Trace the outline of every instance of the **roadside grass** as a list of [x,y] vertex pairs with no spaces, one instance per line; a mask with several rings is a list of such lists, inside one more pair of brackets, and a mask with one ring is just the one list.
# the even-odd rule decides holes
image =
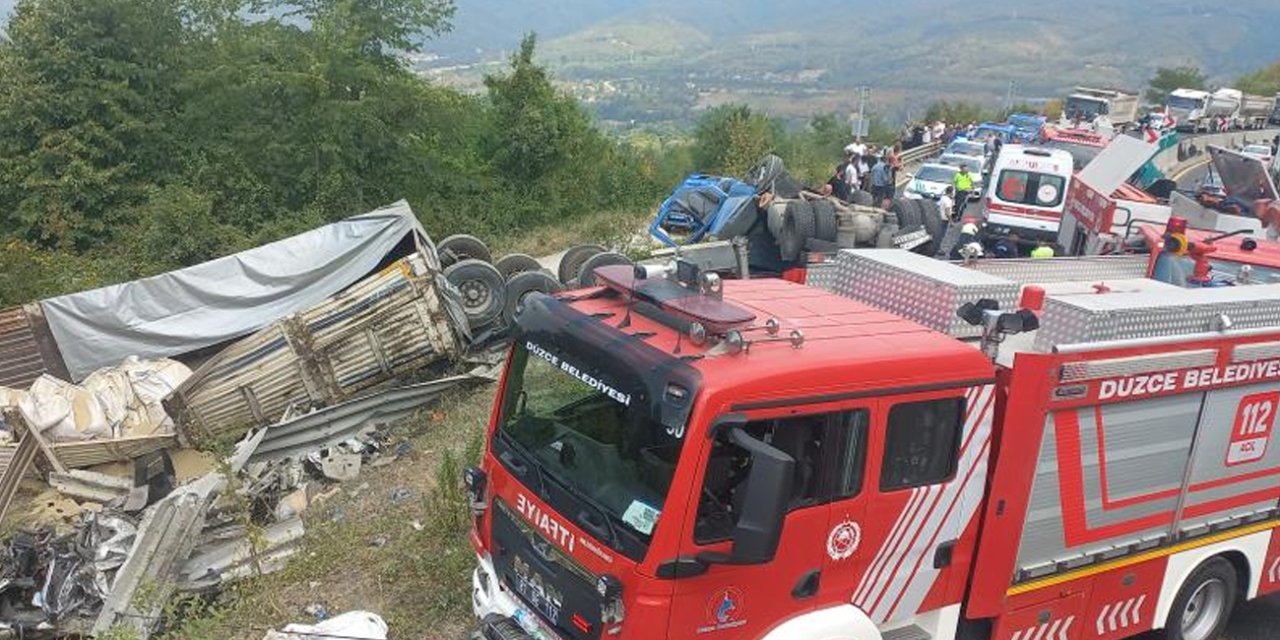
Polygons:
[[645,229],[654,214],[654,210],[600,212],[585,215],[566,224],[543,226],[516,234],[506,235],[494,239],[492,246],[495,258],[511,253],[523,253],[536,257],[540,257],[557,253],[578,244],[593,243],[631,255],[637,247],[647,244]]
[[291,622],[314,623],[316,618],[303,610],[317,604],[331,616],[350,610],[367,610],[383,616],[390,628],[390,637],[432,640],[457,640],[465,636],[471,624],[470,575],[475,560],[468,538],[470,519],[466,496],[461,484],[461,470],[478,459],[495,389],[491,384],[448,394],[439,404],[396,428],[395,439],[410,443],[411,451],[388,465],[363,467],[358,478],[341,485],[340,493],[303,514],[307,527],[302,548],[280,572],[243,581],[223,593],[216,603],[182,619],[166,636],[180,640],[259,639],[267,627],[278,629]]

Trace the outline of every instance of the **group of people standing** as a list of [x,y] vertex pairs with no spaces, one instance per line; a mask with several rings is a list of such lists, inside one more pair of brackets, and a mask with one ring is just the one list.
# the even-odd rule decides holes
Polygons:
[[845,157],[843,161],[837,165],[835,172],[828,182],[834,196],[846,201],[851,200],[852,194],[858,190],[870,192],[875,202],[883,206],[887,201],[891,201],[895,195],[897,174],[902,168],[899,146],[879,148],[856,140],[844,148]]

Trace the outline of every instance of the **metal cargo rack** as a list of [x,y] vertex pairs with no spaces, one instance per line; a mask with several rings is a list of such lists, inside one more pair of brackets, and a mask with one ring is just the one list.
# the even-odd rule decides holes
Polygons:
[[1228,330],[1253,330],[1273,328],[1280,332],[1280,285],[1255,285],[1244,287],[1207,288],[1187,290],[1185,295],[1172,297],[1163,292],[1114,293],[1092,296],[1050,297],[1046,299],[1035,343],[1036,351],[1048,352],[1068,346],[1195,335]]
[[1041,259],[1014,259],[980,260],[973,263],[968,268],[990,275],[1006,279],[1022,285],[1067,282],[1089,282],[1102,283],[1119,280],[1140,279],[1147,277],[1149,255],[1122,255],[1116,256],[1072,257]]
[[966,303],[987,299],[996,300],[1002,309],[1014,309],[1022,287],[1011,280],[907,251],[891,249],[850,249],[840,251],[834,259],[834,274],[829,266],[820,279],[825,289],[841,296],[852,298],[957,338],[979,338],[983,328],[970,325],[957,316],[957,309]]

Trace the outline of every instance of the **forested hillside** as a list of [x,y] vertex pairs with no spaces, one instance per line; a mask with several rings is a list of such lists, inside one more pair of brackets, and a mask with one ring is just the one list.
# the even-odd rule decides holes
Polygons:
[[[206,0],[20,0],[7,26],[8,40],[0,44],[0,270],[0,302],[8,303],[127,279],[204,260],[407,197],[432,234],[513,232],[591,212],[649,202],[682,168],[659,177],[653,158],[615,144],[597,131],[579,104],[554,90],[544,70],[534,64],[531,38],[504,68],[486,78],[487,94],[473,97],[430,85],[405,69],[399,52],[449,28],[454,9],[450,0],[382,0],[377,2]],[[247,18],[254,9],[283,19]]]

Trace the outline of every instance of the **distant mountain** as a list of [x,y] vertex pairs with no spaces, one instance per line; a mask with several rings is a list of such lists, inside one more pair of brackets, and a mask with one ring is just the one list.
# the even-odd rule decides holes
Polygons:
[[[1280,24],[1280,3],[1275,0],[1147,0],[1139,4],[1128,0],[992,0],[958,5],[940,0],[840,3],[829,0],[683,0],[459,0],[454,31],[428,43],[427,48],[448,58],[441,66],[495,58],[494,52],[511,50],[525,31],[539,32],[541,57],[568,83],[585,85],[581,93],[613,118],[642,120],[655,109],[669,115],[672,100],[687,100],[689,109],[740,99],[795,117],[818,110],[845,111],[853,106],[853,87],[872,85],[883,108],[899,113],[934,97],[971,98],[993,103],[1003,100],[1012,86],[1015,99],[1040,99],[1057,96],[1076,83],[1142,88],[1157,66],[1198,65],[1222,84],[1280,59],[1274,24]],[[664,95],[661,106],[644,99],[642,112],[631,113],[636,91]],[[621,100],[628,109],[607,109]],[[611,94],[601,94],[600,83],[607,83]]]

